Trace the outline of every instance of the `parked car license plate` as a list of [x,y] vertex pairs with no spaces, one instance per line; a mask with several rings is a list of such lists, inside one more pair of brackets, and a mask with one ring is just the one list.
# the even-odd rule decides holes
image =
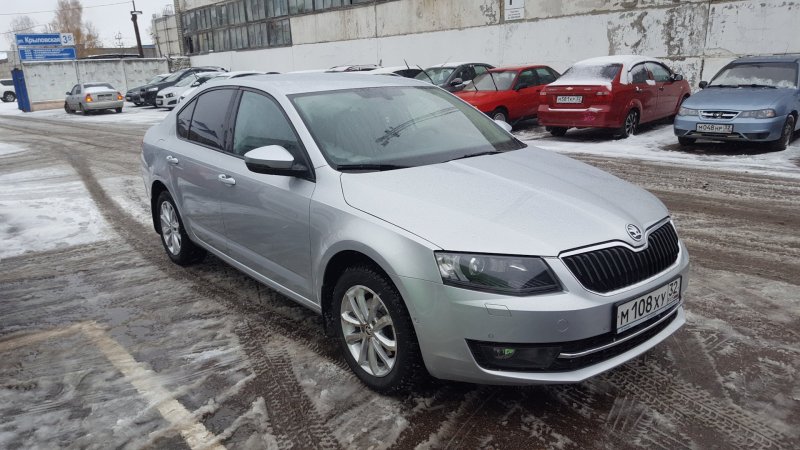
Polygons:
[[620,333],[643,322],[676,304],[680,299],[681,278],[677,278],[669,283],[645,295],[618,305],[616,309],[616,332]]
[[701,124],[696,124],[696,131],[700,132],[721,133],[733,133],[733,125],[729,124]]
[[558,103],[577,104],[582,103],[582,96],[557,96],[556,98],[556,102]]

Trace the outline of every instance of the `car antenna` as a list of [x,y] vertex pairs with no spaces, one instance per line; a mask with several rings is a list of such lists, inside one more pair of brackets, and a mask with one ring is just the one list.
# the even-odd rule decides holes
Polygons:
[[405,59],[403,60],[408,70],[409,69],[410,71],[410,67],[406,60]]

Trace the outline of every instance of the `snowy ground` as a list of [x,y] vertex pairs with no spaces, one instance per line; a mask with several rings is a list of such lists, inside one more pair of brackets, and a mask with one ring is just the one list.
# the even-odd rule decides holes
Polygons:
[[379,396],[364,388],[348,369],[332,340],[323,337],[317,316],[212,257],[188,269],[169,263],[150,222],[148,203],[138,171],[139,146],[145,129],[165,116],[165,111],[128,107],[122,114],[68,115],[60,109],[20,115],[8,104],[0,104],[0,371],[0,448],[466,448],[676,448],[800,448],[800,308],[798,302],[800,263],[800,186],[797,163],[800,139],[785,152],[765,153],[761,147],[698,145],[687,150],[679,149],[668,125],[656,125],[623,142],[591,130],[570,132],[565,138],[552,138],[532,121],[515,132],[534,145],[570,154],[650,190],[669,206],[694,261],[686,301],[688,325],[641,358],[578,385],[507,388],[432,381],[402,396]]
[[111,110],[103,111],[85,116],[79,113],[73,114],[68,114],[62,109],[53,109],[24,113],[18,109],[16,102],[10,103],[0,103],[0,116],[21,116],[42,119],[51,119],[79,123],[135,124],[140,125],[152,125],[161,121],[168,112],[166,109],[159,109],[148,107],[137,107],[131,103],[125,102],[122,113],[118,114]]

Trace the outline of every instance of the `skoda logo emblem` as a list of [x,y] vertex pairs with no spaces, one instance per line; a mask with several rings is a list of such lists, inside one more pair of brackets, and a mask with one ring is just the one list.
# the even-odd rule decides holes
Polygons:
[[640,229],[635,225],[629,223],[626,227],[627,232],[631,238],[635,240],[636,241],[640,241],[642,237],[642,233]]

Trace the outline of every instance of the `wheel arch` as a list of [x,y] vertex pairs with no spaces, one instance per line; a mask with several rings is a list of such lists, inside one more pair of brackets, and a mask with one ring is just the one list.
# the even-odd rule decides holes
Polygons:
[[161,234],[161,232],[159,224],[160,220],[158,216],[157,205],[156,206],[157,200],[161,193],[165,191],[169,192],[169,191],[165,184],[159,180],[155,180],[152,184],[150,191],[151,195],[150,204],[151,202],[151,215],[155,231],[159,234]]

